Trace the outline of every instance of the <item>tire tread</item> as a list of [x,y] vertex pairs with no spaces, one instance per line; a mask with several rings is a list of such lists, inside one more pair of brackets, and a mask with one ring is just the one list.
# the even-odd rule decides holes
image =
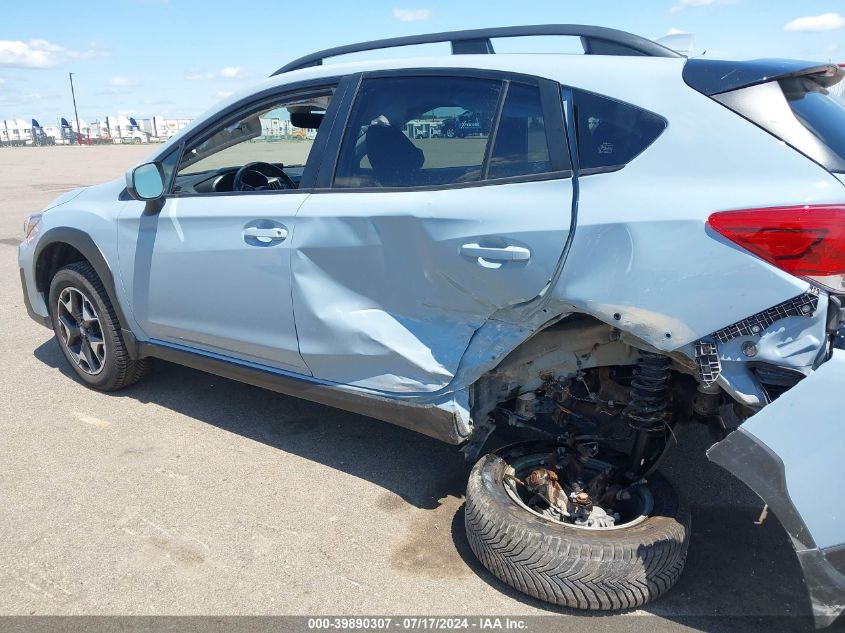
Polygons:
[[619,610],[639,607],[666,593],[678,580],[685,562],[688,544],[690,520],[688,509],[677,501],[675,516],[649,517],[637,533],[623,529],[615,532],[618,538],[591,539],[576,528],[554,527],[526,512],[523,520],[519,515],[523,510],[507,498],[503,500],[490,494],[491,476],[499,456],[489,455],[481,459],[471,473],[466,496],[465,525],[470,548],[484,567],[506,584],[535,598],[561,606],[591,610]]
[[79,276],[90,285],[97,296],[97,300],[105,307],[105,313],[100,315],[103,336],[108,338],[111,345],[110,356],[114,364],[114,368],[109,378],[101,384],[96,384],[86,381],[88,385],[102,391],[115,391],[130,386],[145,377],[151,369],[151,359],[147,358],[134,359],[130,356],[121,332],[120,322],[103,284],[92,265],[86,261],[70,263],[57,271],[56,276],[65,272],[71,273],[72,277]]

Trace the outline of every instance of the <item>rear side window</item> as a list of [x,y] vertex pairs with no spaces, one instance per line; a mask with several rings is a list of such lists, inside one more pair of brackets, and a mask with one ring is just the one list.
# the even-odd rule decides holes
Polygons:
[[580,169],[616,169],[624,166],[641,153],[659,137],[666,127],[666,120],[655,114],[632,105],[589,92],[574,90],[574,112],[580,164]]
[[502,88],[500,81],[463,77],[402,77],[368,79],[363,82],[346,129],[334,182],[334,187],[407,187],[454,184],[481,180],[488,143]]
[[539,87],[516,83],[510,83],[507,92],[499,124],[497,130],[488,173],[489,178],[510,177],[551,172],[552,168],[543,115]]
[[745,117],[831,171],[845,173],[845,100],[837,90],[838,85],[824,85],[830,81],[827,76],[804,75],[756,85],[713,96],[713,98]]

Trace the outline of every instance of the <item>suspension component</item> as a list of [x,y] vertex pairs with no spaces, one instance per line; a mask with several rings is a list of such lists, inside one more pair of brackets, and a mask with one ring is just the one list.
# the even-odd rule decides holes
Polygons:
[[651,352],[641,350],[631,383],[630,403],[623,413],[628,419],[629,424],[636,433],[632,454],[631,471],[635,473],[640,467],[650,439],[663,434],[666,426],[666,410],[668,406],[667,394],[670,375],[670,361],[667,357]]

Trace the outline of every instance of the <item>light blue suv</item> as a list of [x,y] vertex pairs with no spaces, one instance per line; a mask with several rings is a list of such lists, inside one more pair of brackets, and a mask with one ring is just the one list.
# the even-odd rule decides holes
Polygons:
[[[691,518],[681,498],[657,471],[683,422],[708,423],[720,440],[707,454],[753,488],[791,534],[819,623],[832,623],[845,606],[845,538],[842,412],[837,394],[845,382],[841,297],[845,294],[845,103],[830,90],[842,81],[843,70],[832,65],[780,60],[736,62],[687,58],[638,36],[598,27],[543,25],[436,34],[364,43],[315,53],[293,62],[256,87],[224,101],[118,181],[68,192],[28,220],[18,255],[29,315],[55,331],[58,344],[81,381],[102,391],[123,388],[143,377],[155,357],[385,420],[459,446],[472,460],[487,450],[472,472],[467,490],[466,525],[470,545],[483,564],[503,581],[540,599],[585,610],[635,608],[667,591],[682,572]],[[575,36],[582,40],[585,56],[492,54],[495,38],[529,35]],[[417,59],[385,59],[322,65],[339,54],[449,41],[454,55]],[[474,134],[448,134],[449,124],[466,111],[480,118]],[[487,441],[495,429],[519,429],[523,441],[500,448]]]

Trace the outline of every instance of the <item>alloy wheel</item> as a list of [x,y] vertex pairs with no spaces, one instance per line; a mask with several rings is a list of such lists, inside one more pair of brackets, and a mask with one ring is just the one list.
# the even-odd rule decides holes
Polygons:
[[62,335],[61,341],[69,356],[82,371],[90,375],[97,375],[104,369],[106,358],[106,350],[100,318],[91,300],[81,291],[74,287],[66,287],[60,292],[57,304],[58,325]]

